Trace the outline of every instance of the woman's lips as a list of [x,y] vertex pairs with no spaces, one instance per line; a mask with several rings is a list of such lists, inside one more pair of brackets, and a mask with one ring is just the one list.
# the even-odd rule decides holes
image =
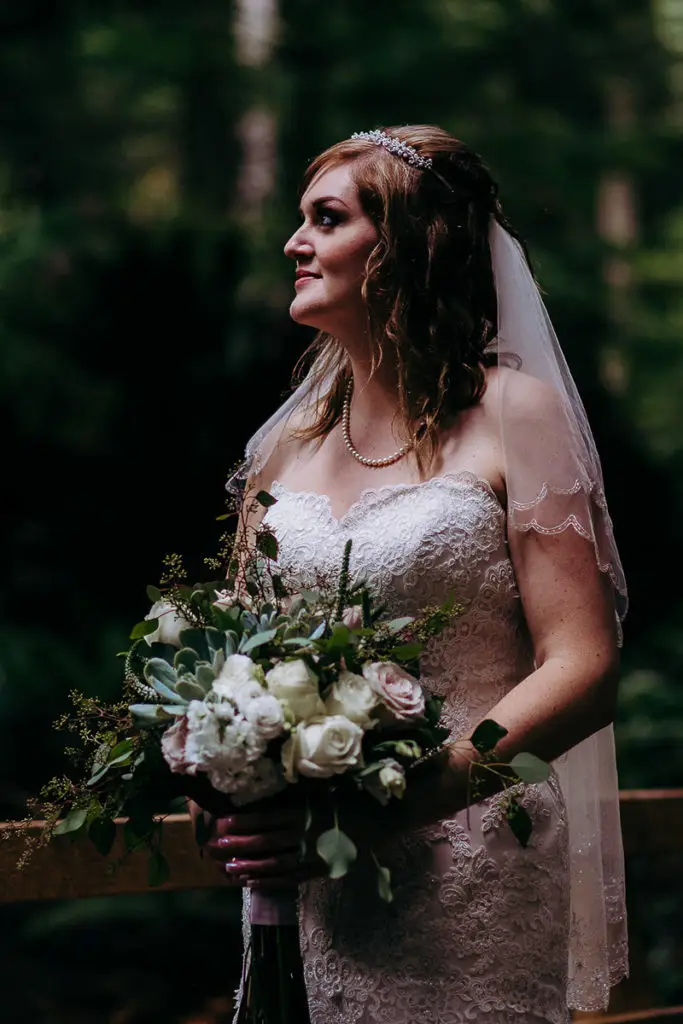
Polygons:
[[305,273],[298,275],[295,279],[295,288],[298,288],[307,282],[319,279],[320,275]]

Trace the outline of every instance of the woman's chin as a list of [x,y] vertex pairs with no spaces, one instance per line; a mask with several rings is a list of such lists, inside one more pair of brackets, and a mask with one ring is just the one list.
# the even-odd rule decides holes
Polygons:
[[320,310],[318,310],[311,304],[299,301],[298,297],[295,297],[290,306],[289,311],[290,317],[297,323],[321,330],[325,329],[321,322],[324,318]]

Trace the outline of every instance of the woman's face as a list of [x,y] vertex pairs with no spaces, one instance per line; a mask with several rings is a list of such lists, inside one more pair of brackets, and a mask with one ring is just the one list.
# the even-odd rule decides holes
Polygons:
[[301,206],[302,224],[285,245],[285,254],[296,261],[295,296],[290,307],[290,314],[295,321],[327,332],[339,338],[366,328],[367,314],[361,295],[367,258],[378,240],[378,230],[362,208],[355,183],[351,178],[349,164],[343,164],[322,173],[313,181],[303,196]]

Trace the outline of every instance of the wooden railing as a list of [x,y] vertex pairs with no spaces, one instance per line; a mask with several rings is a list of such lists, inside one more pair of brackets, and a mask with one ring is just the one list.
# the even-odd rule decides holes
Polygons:
[[[50,845],[38,850],[25,868],[18,870],[16,865],[25,843],[13,823],[0,823],[0,902],[77,898],[148,891],[147,857],[137,854],[128,855],[115,871],[111,871],[111,858],[105,860],[88,841],[72,842],[68,836],[55,838]],[[656,863],[670,855],[683,853],[683,789],[627,790],[621,792],[621,816],[626,858],[646,854]],[[171,864],[170,878],[159,889],[185,889],[220,885],[220,876],[215,862],[199,857],[187,815],[176,815],[165,819],[164,851]],[[597,1015],[577,1013],[574,1019],[600,1021],[604,1024],[638,1024],[644,1022],[683,1020],[683,1006],[652,1009],[642,1005],[647,993],[636,965],[639,957],[633,959],[632,978],[615,989],[614,1005],[607,1014]],[[124,856],[123,831],[121,822],[112,855]],[[39,832],[42,823],[36,821],[30,828]],[[681,892],[679,877],[671,881]]]

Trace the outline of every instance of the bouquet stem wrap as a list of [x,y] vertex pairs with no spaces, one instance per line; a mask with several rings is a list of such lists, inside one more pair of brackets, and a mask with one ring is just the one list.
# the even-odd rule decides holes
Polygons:
[[234,1024],[309,1024],[309,1014],[299,942],[297,895],[297,887],[270,892],[256,891],[251,894],[250,907],[250,921],[251,927],[249,949],[245,959],[241,1001]]

